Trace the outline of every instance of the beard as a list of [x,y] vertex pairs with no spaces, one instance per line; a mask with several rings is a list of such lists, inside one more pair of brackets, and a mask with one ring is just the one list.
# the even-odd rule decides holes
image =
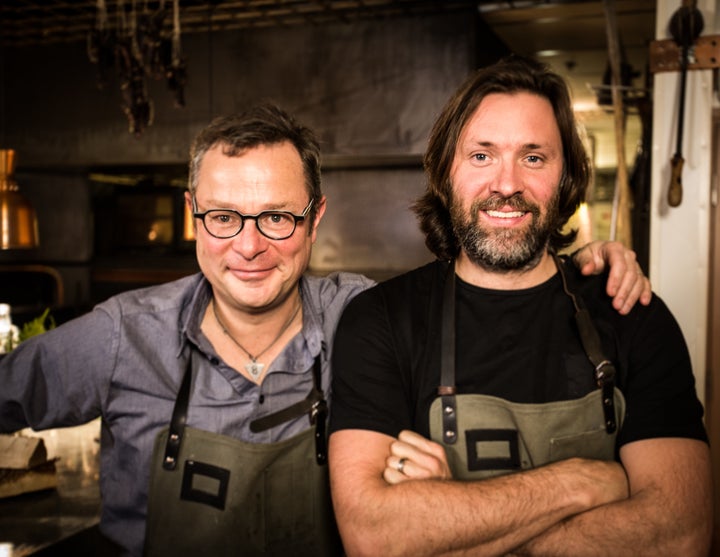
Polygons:
[[[451,199],[451,221],[460,245],[471,261],[485,269],[500,272],[506,272],[528,270],[537,266],[546,250],[552,233],[558,223],[559,207],[559,188],[548,202],[546,213],[543,217],[539,206],[528,202],[519,193],[508,197],[494,195],[485,200],[477,200],[472,203],[469,214],[465,212],[455,198]],[[479,215],[480,211],[497,210],[504,207],[510,207],[515,210],[529,212],[532,218],[530,224],[517,228],[497,228],[480,225]]]

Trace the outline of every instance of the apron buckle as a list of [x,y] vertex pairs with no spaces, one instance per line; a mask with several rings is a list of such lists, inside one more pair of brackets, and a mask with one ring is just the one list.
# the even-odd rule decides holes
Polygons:
[[602,403],[607,434],[613,434],[617,428],[617,423],[615,414],[614,395],[614,380],[616,373],[614,366],[609,360],[603,360],[595,367],[595,377],[598,385],[602,391]]
[[310,421],[311,425],[315,425],[318,420],[324,421],[326,419],[328,411],[326,400],[322,399],[313,404],[310,411]]
[[310,423],[315,426],[315,450],[316,461],[318,465],[324,465],[327,461],[327,444],[326,431],[327,407],[326,400],[322,399],[313,404],[310,413]]

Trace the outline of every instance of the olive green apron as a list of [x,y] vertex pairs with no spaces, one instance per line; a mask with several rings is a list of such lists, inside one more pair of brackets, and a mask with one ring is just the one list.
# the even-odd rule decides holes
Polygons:
[[569,291],[561,264],[555,259],[565,291],[572,299],[583,346],[595,369],[595,378],[598,388],[582,398],[537,404],[516,403],[492,396],[475,394],[456,394],[455,375],[454,265],[450,265],[443,296],[441,364],[441,385],[430,409],[430,433],[433,440],[443,444],[454,479],[466,480],[480,479],[532,468],[572,457],[606,460],[614,460],[616,434],[625,417],[625,403],[623,395],[614,385],[615,371],[613,364],[603,356],[599,336],[580,298]]
[[331,505],[326,457],[325,435],[326,407],[320,385],[320,357],[314,364],[314,387],[306,399],[284,410],[253,422],[250,430],[260,431],[306,413],[315,426],[289,439],[269,444],[248,443],[230,437],[185,426],[190,388],[191,362],[188,366],[176,403],[170,427],[159,434],[155,442],[149,491],[145,551],[146,556],[207,555],[218,556],[341,556],[342,551]]

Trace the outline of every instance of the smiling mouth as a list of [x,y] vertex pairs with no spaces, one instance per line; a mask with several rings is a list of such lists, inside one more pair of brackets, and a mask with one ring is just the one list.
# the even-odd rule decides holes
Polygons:
[[233,275],[244,280],[255,279],[265,277],[269,271],[268,269],[247,269],[229,268]]
[[510,219],[515,218],[519,218],[525,215],[525,211],[513,211],[507,212],[492,210],[485,211],[490,217],[497,218],[505,218]]

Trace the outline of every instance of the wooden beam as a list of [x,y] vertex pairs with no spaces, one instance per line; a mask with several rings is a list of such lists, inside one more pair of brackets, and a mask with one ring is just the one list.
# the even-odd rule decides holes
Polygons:
[[[720,68],[720,35],[700,36],[690,49],[688,70],[711,69]],[[651,73],[664,72],[680,72],[681,48],[673,39],[651,41],[649,61]]]

